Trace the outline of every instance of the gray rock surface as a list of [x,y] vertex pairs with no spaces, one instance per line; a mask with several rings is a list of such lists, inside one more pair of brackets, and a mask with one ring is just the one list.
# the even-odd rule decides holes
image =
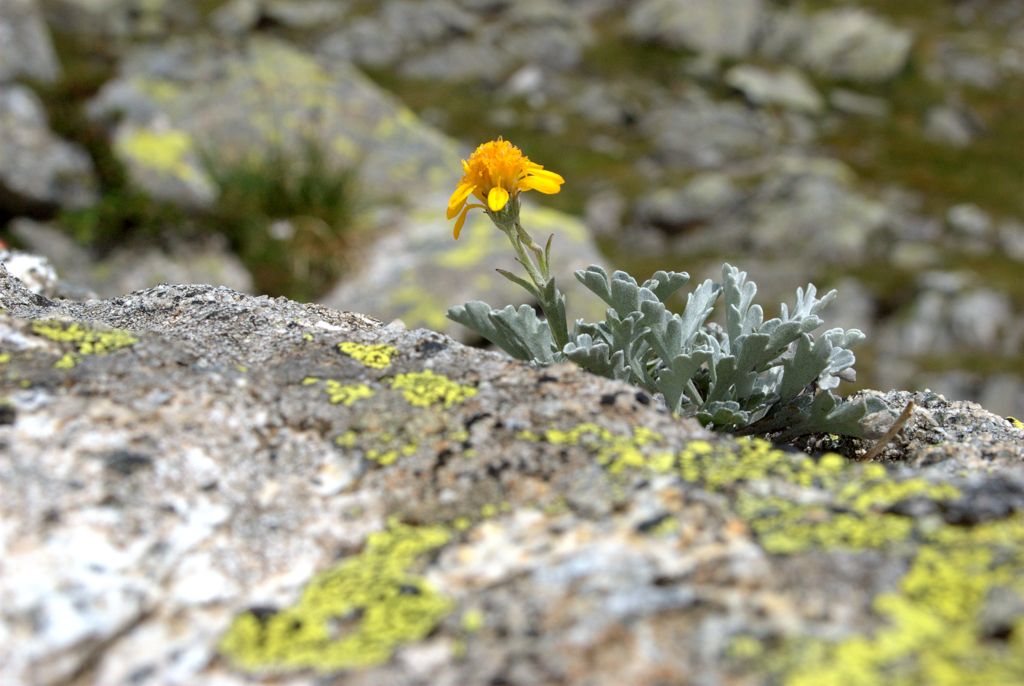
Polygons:
[[195,3],[166,0],[39,0],[47,20],[55,29],[94,39],[120,41],[161,39],[178,31],[198,28],[200,21],[200,14]]
[[901,71],[907,62],[913,40],[909,31],[897,28],[875,15],[860,9],[847,8],[820,12],[812,17],[807,28],[806,41],[802,44],[800,57],[805,64],[825,76],[869,83],[887,80]]
[[793,155],[766,156],[731,173],[708,172],[695,176],[688,184],[677,190],[665,188],[646,195],[637,202],[634,219],[641,225],[652,225],[667,233],[673,254],[713,254],[728,245],[731,250],[751,251],[759,258],[791,258],[804,264],[803,271],[809,277],[823,264],[855,263],[867,257],[873,239],[890,223],[889,211],[885,205],[862,194],[852,187],[853,174],[847,167],[827,158],[810,158]]
[[[0,638],[0,679],[5,683],[243,684],[268,679],[277,684],[533,684],[778,683],[843,673],[846,651],[867,649],[878,657],[863,668],[869,683],[896,668],[923,682],[937,659],[948,673],[1010,683],[1024,677],[1024,668],[993,634],[1020,623],[1022,608],[1009,602],[996,614],[985,599],[1012,596],[1024,574],[1018,550],[1024,519],[1024,432],[973,405],[919,395],[910,428],[885,457],[918,466],[855,465],[837,456],[815,459],[706,433],[690,421],[675,419],[637,390],[568,368],[532,369],[496,354],[469,349],[433,332],[384,327],[368,317],[202,286],[165,286],[106,301],[56,302],[31,293],[0,268],[0,381],[5,402],[0,423]],[[957,631],[957,642],[923,641],[906,616],[927,618],[941,635]],[[934,611],[933,594],[966,599],[947,614]],[[911,396],[894,392],[883,398],[898,410]]]
[[71,208],[83,206],[95,200],[95,184],[91,162],[86,154],[77,147],[58,138],[48,127],[46,114],[38,97],[25,86],[0,84],[0,202],[10,212],[60,207]]
[[717,167],[758,157],[778,147],[786,137],[786,127],[780,120],[736,102],[717,102],[700,90],[692,88],[682,97],[655,107],[645,114],[641,122],[641,127],[655,146],[658,156],[668,164],[689,168]]
[[54,81],[60,74],[60,67],[50,37],[35,0],[5,0],[0,6],[0,83],[19,78],[30,78],[42,81]]
[[729,57],[743,57],[751,51],[765,12],[763,0],[642,0],[630,6],[629,27],[633,34],[641,39],[658,42],[672,47],[689,49],[698,52]]
[[752,103],[765,106],[775,106],[811,114],[820,114],[824,107],[824,100],[800,71],[792,68],[786,68],[776,71],[772,71],[750,65],[737,65],[726,72],[724,79],[725,83],[741,92]]

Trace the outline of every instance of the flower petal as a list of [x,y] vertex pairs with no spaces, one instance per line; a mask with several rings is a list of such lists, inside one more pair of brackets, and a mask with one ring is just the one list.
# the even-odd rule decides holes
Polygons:
[[523,190],[536,190],[545,194],[556,194],[560,192],[560,184],[553,180],[547,178],[535,176],[530,176],[518,182],[519,187]]
[[503,209],[508,202],[510,196],[509,192],[497,185],[488,192],[487,203],[491,211],[497,212]]
[[459,215],[454,227],[453,236],[455,240],[458,240],[462,229],[465,223],[470,207],[465,206]]
[[448,203],[448,219],[453,218],[465,202],[468,197],[473,191],[474,186],[472,183],[464,182],[459,184],[451,196]]
[[560,175],[552,171],[541,169],[532,169],[528,171],[528,176],[535,176],[552,180],[560,184],[564,183],[564,178]]

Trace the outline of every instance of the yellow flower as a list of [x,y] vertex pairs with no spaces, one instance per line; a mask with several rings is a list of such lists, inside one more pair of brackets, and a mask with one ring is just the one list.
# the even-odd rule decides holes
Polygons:
[[[468,159],[462,162],[464,175],[448,202],[447,215],[448,220],[458,217],[454,229],[454,239],[458,238],[470,209],[480,208],[491,214],[500,212],[522,191],[535,190],[547,194],[557,194],[565,180],[560,176],[532,162],[516,146],[500,138],[481,144]],[[481,203],[468,203],[470,195],[475,196]]]

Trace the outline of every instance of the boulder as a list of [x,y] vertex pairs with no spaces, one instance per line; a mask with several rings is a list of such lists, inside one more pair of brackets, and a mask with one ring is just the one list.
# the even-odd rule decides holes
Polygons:
[[22,212],[51,211],[56,208],[72,208],[81,207],[95,200],[96,184],[90,159],[80,148],[57,137],[48,127],[47,117],[40,99],[26,87],[11,84],[0,86],[0,213],[18,214]]
[[5,0],[0,7],[0,83],[19,78],[29,78],[41,81],[54,81],[60,76],[60,66],[45,24],[34,0]]
[[799,70],[788,68],[772,71],[750,65],[737,65],[725,73],[725,83],[741,92],[751,103],[763,106],[777,106],[785,109],[812,114],[820,114],[824,108],[824,102],[821,96]]
[[800,58],[803,63],[825,77],[867,83],[881,82],[892,78],[905,67],[913,42],[913,36],[909,31],[897,28],[875,15],[858,8],[844,8],[819,12],[810,19],[805,40],[800,43]]
[[692,88],[682,96],[657,105],[643,115],[639,126],[652,143],[659,158],[669,165],[685,168],[715,168],[758,157],[780,145],[786,137],[787,131],[784,123],[767,112],[754,110],[740,102],[716,101],[700,89]]
[[334,62],[329,70],[304,53],[284,43],[260,38],[233,43],[204,38],[184,38],[137,50],[123,60],[119,76],[105,86],[90,104],[90,115],[101,120],[121,115],[114,133],[115,151],[126,165],[133,181],[155,197],[183,204],[209,206],[218,194],[207,163],[223,167],[274,153],[301,164],[308,146],[314,145],[332,166],[359,166],[366,189],[380,197],[408,197],[410,187],[414,194],[454,183],[459,165],[456,145],[418,121],[414,115],[348,65]]
[[641,40],[660,43],[673,48],[683,48],[697,52],[726,57],[743,57],[750,53],[765,16],[764,3],[760,0],[643,0],[632,5],[627,19],[630,33]]
[[47,20],[56,30],[75,34],[80,37],[122,40],[143,39],[162,39],[169,35],[195,29],[200,25],[200,14],[195,3],[170,0],[39,0]]
[[[300,51],[277,41],[254,39],[237,45],[202,39],[188,39],[140,50],[125,60],[120,76],[105,87],[90,106],[94,117],[122,114],[115,131],[115,147],[134,181],[156,197],[186,205],[206,206],[214,202],[218,191],[204,158],[219,164],[280,150],[300,165],[309,143],[323,153],[329,166],[355,166],[359,173],[360,203],[399,202],[398,220],[380,229],[382,238],[353,260],[350,276],[324,298],[331,305],[364,311],[387,320],[399,317],[409,326],[427,326],[456,333],[461,328],[444,318],[445,309],[471,299],[487,299],[496,306],[522,302],[525,294],[495,274],[494,267],[515,268],[508,240],[481,216],[469,224],[460,242],[451,240],[452,223],[443,218],[446,199],[460,177],[460,146],[431,128],[349,65],[334,62],[328,69]],[[542,241],[550,231],[557,234],[558,267],[553,271],[570,295],[582,291],[571,271],[601,261],[595,246],[578,221],[559,212],[538,209],[523,219]]]
[[909,464],[857,464],[837,455],[813,457],[747,439],[711,435],[634,388],[565,367],[536,369],[493,353],[466,348],[438,333],[383,326],[367,316],[203,286],[162,286],[107,301],[55,302],[29,291],[0,267],[0,472],[5,494],[0,501],[0,680],[4,683],[216,683],[473,684],[836,683],[853,668],[864,683],[881,683],[896,670],[915,683],[931,682],[936,664],[949,679],[1008,684],[1024,679],[1024,666],[1004,640],[1022,620],[1018,581],[1024,574],[1018,546],[1024,534],[1024,431],[976,406],[925,394],[883,395],[896,410],[915,400],[907,434],[886,457]]

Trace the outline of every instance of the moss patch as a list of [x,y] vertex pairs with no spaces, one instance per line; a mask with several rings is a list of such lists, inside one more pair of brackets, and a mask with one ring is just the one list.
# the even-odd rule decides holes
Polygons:
[[286,609],[254,609],[238,615],[220,642],[220,651],[236,668],[249,672],[267,673],[306,670],[324,673],[368,667],[386,662],[400,645],[424,639],[452,609],[453,604],[411,571],[418,558],[448,542],[452,536],[446,528],[438,526],[411,526],[393,523],[388,530],[371,535],[363,552],[316,576],[305,589],[298,603]]

